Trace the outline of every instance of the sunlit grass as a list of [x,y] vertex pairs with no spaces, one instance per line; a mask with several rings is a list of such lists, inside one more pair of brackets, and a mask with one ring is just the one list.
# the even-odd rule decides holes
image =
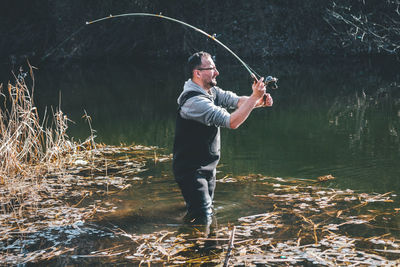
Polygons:
[[[74,250],[56,244],[46,246],[45,250],[25,242],[26,234],[45,233],[45,229],[66,229],[75,227],[99,214],[112,212],[116,209],[101,199],[131,187],[130,182],[140,172],[145,170],[145,162],[150,159],[159,162],[165,159],[160,155],[156,156],[156,147],[130,146],[113,147],[94,143],[94,132],[90,123],[90,118],[86,112],[83,117],[89,123],[90,129],[89,138],[83,142],[75,142],[67,134],[69,118],[59,109],[51,110],[51,115],[45,110],[43,119],[39,117],[39,113],[34,103],[34,84],[33,67],[29,66],[31,79],[23,72],[14,75],[14,81],[4,86],[0,85],[0,248],[0,262],[14,264],[46,260]],[[20,254],[22,247],[29,252]]]
[[1,213],[12,213],[19,218],[23,217],[24,210],[27,205],[33,206],[40,198],[38,194],[44,189],[44,175],[56,169],[62,170],[65,163],[67,153],[73,153],[84,146],[71,142],[67,134],[68,124],[68,118],[59,108],[52,112],[51,120],[48,120],[45,111],[45,117],[41,120],[37,109],[34,103],[34,84],[33,67],[29,65],[32,85],[28,86],[26,79],[27,73],[21,72],[14,75],[14,81],[7,84],[6,88],[0,85],[1,102],[0,117],[0,185]]

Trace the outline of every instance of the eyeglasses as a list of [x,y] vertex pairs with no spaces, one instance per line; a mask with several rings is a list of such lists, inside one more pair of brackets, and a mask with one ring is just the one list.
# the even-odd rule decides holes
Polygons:
[[216,71],[216,69],[217,71],[216,66],[212,67],[206,68],[197,68],[197,70],[212,70]]

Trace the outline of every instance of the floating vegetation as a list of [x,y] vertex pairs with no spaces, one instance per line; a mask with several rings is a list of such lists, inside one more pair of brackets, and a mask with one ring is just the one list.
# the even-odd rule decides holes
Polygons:
[[[203,264],[218,265],[226,263],[230,266],[269,265],[279,265],[302,266],[307,263],[323,266],[398,266],[400,262],[400,229],[398,228],[399,210],[396,204],[397,195],[389,192],[384,194],[370,194],[322,187],[318,179],[286,179],[251,175],[227,179],[228,182],[246,183],[253,182],[266,193],[253,195],[253,205],[265,205],[265,212],[241,217],[227,225],[196,226],[182,225],[177,228],[142,234],[129,233],[121,229],[96,230],[104,236],[115,236],[118,241],[85,254],[69,251],[70,247],[57,246],[57,251],[62,251],[77,263],[84,258],[86,263],[117,263],[145,265],[151,264],[176,265],[188,264],[199,265]],[[37,260],[44,260],[38,256]],[[83,223],[79,227],[84,228]]]
[[129,238],[132,242],[130,252],[124,252],[125,259],[137,263],[190,264],[221,264],[228,261],[230,265],[241,266],[264,264],[300,265],[308,263],[326,266],[346,265],[353,266],[397,266],[400,262],[400,244],[398,222],[398,209],[394,204],[395,193],[376,194],[357,193],[351,190],[340,190],[316,186],[314,180],[300,179],[284,180],[280,178],[263,177],[259,175],[250,176],[224,180],[228,182],[237,181],[256,181],[265,187],[266,195],[254,195],[254,202],[272,204],[273,208],[263,213],[239,218],[234,227],[224,226],[214,229],[213,234],[205,237],[202,231],[197,232],[197,237],[177,231],[162,231],[144,235],[138,235],[122,232],[118,234]]
[[[131,182],[138,179],[135,175],[146,170],[146,161],[161,162],[167,160],[169,156],[157,155],[158,151],[157,147],[133,146],[115,147],[95,144],[93,134],[83,143],[72,142],[66,134],[68,119],[59,109],[53,115],[52,126],[46,127],[44,123],[40,123],[38,112],[33,102],[34,81],[33,67],[29,66],[33,83],[31,91],[25,81],[27,74],[21,71],[15,78],[15,84],[8,84],[7,91],[3,93],[1,84],[0,87],[3,106],[0,110],[0,263],[15,264],[47,260],[74,249],[65,247],[69,236],[76,238],[79,234],[92,231],[76,231],[73,235],[70,228],[79,229],[79,225],[98,214],[116,211],[116,206],[100,199],[131,187]],[[36,242],[42,238],[46,239],[47,248],[35,250]],[[54,235],[59,235],[61,239],[54,239]]]
[[[110,232],[97,229],[88,230],[85,222],[98,217],[102,214],[113,212],[117,209],[115,205],[103,198],[119,192],[131,186],[133,181],[141,180],[136,175],[147,170],[146,162],[157,160],[165,161],[171,157],[159,154],[155,160],[154,155],[158,151],[158,147],[148,147],[136,145],[122,147],[98,145],[96,149],[76,151],[74,154],[66,155],[65,164],[62,171],[46,173],[37,189],[37,197],[32,204],[26,199],[24,203],[25,207],[17,216],[14,212],[3,212],[0,216],[0,262],[6,262],[14,264],[29,261],[38,261],[46,259],[44,255],[48,255],[51,260],[50,253],[58,254],[74,250],[64,248],[68,243],[68,237],[67,232],[73,239],[85,234],[94,234],[98,237],[114,235]],[[28,250],[36,245],[38,237],[45,237],[46,241],[51,244],[50,248],[42,253],[18,253],[21,249]],[[0,187],[0,195],[5,189]],[[54,236],[60,236],[59,240]]]

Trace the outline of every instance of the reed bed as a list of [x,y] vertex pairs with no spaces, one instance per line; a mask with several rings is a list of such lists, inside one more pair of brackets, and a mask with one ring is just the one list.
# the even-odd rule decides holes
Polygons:
[[33,99],[34,89],[34,84],[33,67],[29,65],[32,82],[32,89],[30,90],[25,80],[27,74],[22,72],[15,76],[15,84],[8,83],[6,90],[0,85],[2,101],[2,106],[0,110],[0,180],[1,192],[0,196],[1,204],[1,213],[5,214],[11,213],[18,218],[22,218],[24,211],[29,204],[35,206],[40,196],[38,195],[42,188],[44,174],[56,168],[62,168],[65,153],[75,150],[78,146],[69,141],[66,132],[68,125],[68,120],[67,116],[63,114],[61,110],[57,110],[53,115],[53,122],[51,126],[47,127],[40,121],[37,108],[35,107]]
[[[46,229],[74,226],[91,218],[96,214],[112,212],[115,208],[100,200],[105,196],[116,193],[129,187],[136,174],[145,170],[145,161],[151,159],[155,161],[164,161],[165,157],[156,155],[156,147],[133,146],[117,147],[95,144],[92,130],[89,138],[81,143],[74,142],[67,136],[69,118],[59,109],[52,111],[51,123],[45,118],[40,120],[38,111],[34,104],[34,84],[33,67],[29,66],[32,85],[28,85],[27,73],[20,72],[15,76],[15,82],[7,84],[6,88],[0,85],[1,106],[0,112],[0,263],[17,264],[48,259],[72,250],[61,246],[51,246],[44,250],[29,249],[29,245],[25,238],[29,235],[34,235]],[[89,120],[89,116],[85,113],[85,117]]]
[[[0,214],[0,262],[12,264],[47,261],[66,253],[74,254],[74,249],[66,246],[65,236],[71,236],[72,239],[77,238],[86,231],[93,232],[98,232],[98,236],[104,235],[109,236],[109,232],[96,229],[82,230],[88,222],[98,219],[106,215],[117,211],[117,207],[108,199],[131,186],[133,181],[140,182],[141,178],[136,175],[147,170],[146,163],[150,161],[154,163],[169,160],[171,156],[158,153],[158,147],[147,147],[139,145],[125,146],[109,146],[97,144],[96,149],[79,149],[74,152],[64,155],[63,168],[53,168],[43,175],[37,197],[33,200],[25,199],[26,204],[20,216],[15,216],[15,212],[7,212]],[[52,240],[47,248],[37,247],[37,242],[44,238],[46,240]],[[21,248],[28,252],[20,253]],[[5,193],[4,187],[0,192]],[[29,202],[34,200],[34,204]]]

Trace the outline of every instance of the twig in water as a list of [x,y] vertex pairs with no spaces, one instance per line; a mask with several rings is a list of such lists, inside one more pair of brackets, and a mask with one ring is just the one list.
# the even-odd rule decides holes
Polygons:
[[229,260],[231,253],[234,243],[235,227],[236,226],[234,226],[231,233],[229,244],[228,248],[227,253],[224,264],[223,266],[226,267],[228,266]]

